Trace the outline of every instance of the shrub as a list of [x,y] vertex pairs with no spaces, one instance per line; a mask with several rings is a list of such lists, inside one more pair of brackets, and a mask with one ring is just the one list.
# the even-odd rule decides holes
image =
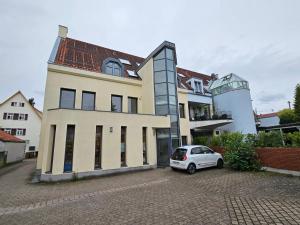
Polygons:
[[244,171],[258,171],[261,167],[256,154],[254,147],[251,143],[243,142],[241,142],[237,149],[230,149],[232,150],[227,149],[225,152],[224,158],[229,167],[235,170]]
[[213,136],[211,139],[210,145],[213,146],[217,146],[221,147],[222,145],[221,137],[219,136]]
[[199,137],[195,137],[193,140],[193,144],[198,145],[208,145],[209,143],[209,138],[206,136],[197,136]]
[[262,147],[282,147],[284,142],[283,140],[283,136],[282,136],[280,131],[272,131],[268,132],[259,132],[259,133],[255,142],[255,146]]
[[221,135],[221,138],[223,146],[225,149],[226,150],[235,150],[239,149],[239,148],[243,142],[244,136],[243,134],[236,132],[232,133],[229,133]]
[[290,133],[286,134],[286,143],[292,144],[290,145],[293,147],[300,147],[300,132],[293,132],[295,133]]

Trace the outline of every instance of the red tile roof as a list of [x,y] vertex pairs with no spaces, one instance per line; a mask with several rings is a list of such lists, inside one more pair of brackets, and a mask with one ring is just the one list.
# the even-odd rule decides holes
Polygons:
[[[54,63],[57,64],[86,70],[96,72],[101,72],[102,61],[110,57],[124,59],[130,61],[131,65],[124,64],[125,68],[125,77],[128,77],[136,79],[140,79],[141,78],[130,77],[126,70],[132,70],[136,71],[138,67],[145,59],[141,57],[136,56],[122,52],[106,48],[88,43],[73,39],[67,38],[61,40],[55,59]],[[185,77],[181,79],[181,80],[188,89],[192,88],[185,82],[192,77],[199,78],[203,80],[205,85],[207,85],[209,80],[211,80],[211,76],[180,68],[177,68],[177,72],[183,74]]]
[[1,130],[0,131],[0,141],[7,142],[25,142],[25,141],[16,137],[5,132]]
[[273,113],[261,114],[257,115],[257,118],[261,119],[262,118],[266,118],[278,116],[276,111],[275,113]]

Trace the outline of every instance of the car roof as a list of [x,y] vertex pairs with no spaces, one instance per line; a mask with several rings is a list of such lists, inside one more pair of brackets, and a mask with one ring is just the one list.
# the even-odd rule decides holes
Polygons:
[[184,145],[177,148],[183,148],[190,149],[196,147],[204,147],[202,146],[206,147],[208,146],[202,145]]

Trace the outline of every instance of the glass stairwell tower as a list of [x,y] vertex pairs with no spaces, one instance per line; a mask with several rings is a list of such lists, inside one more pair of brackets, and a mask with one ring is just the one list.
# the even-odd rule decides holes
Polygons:
[[167,42],[168,45],[161,49],[158,53],[154,55],[153,59],[154,71],[154,80],[155,114],[158,115],[170,115],[171,127],[170,129],[157,129],[157,160],[158,166],[169,166],[169,159],[174,149],[180,145],[180,133],[179,122],[178,107],[177,86],[176,63],[175,45]]

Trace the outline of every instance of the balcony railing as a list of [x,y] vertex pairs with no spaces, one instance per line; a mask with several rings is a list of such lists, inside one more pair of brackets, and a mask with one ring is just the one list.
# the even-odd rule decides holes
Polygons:
[[215,114],[211,116],[205,115],[199,116],[201,115],[195,115],[194,119],[191,119],[191,121],[199,121],[216,120],[227,120],[232,119],[232,115],[231,112],[227,111],[226,112],[224,111],[220,111],[222,112],[215,113]]

